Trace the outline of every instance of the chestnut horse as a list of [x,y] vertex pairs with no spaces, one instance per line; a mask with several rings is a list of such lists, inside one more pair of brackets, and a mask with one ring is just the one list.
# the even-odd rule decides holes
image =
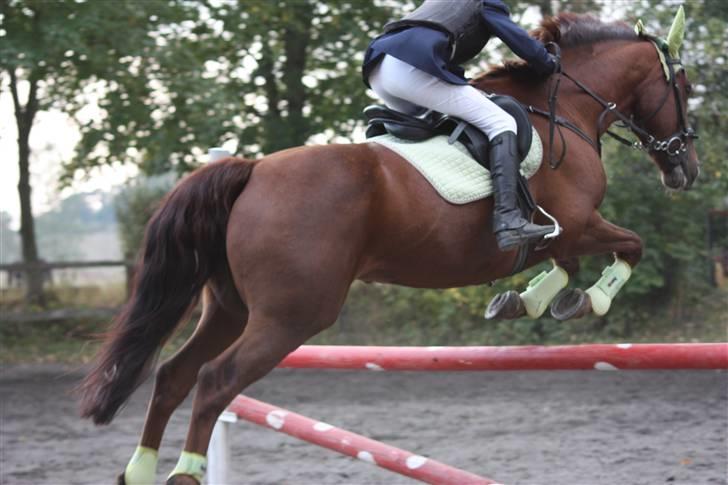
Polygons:
[[[130,484],[154,480],[157,450],[169,417],[196,384],[197,389],[182,461],[168,483],[193,483],[201,477],[210,436],[217,417],[237,394],[272,370],[286,355],[335,322],[353,280],[375,281],[422,288],[444,288],[483,284],[510,275],[517,251],[499,252],[490,228],[492,198],[457,206],[443,200],[416,169],[390,150],[375,143],[296,147],[253,161],[233,157],[207,165],[186,177],[166,198],[149,223],[133,294],[106,340],[81,388],[81,414],[99,424],[108,423],[153,368],[158,350],[202,294],[204,310],[193,335],[177,353],[159,367],[139,446],[122,479]],[[667,80],[654,42],[621,23],[607,25],[589,17],[565,14],[544,21],[534,34],[542,41],[560,45],[564,73],[558,97],[558,113],[594,141],[616,120],[634,120],[636,132],[662,174],[662,183],[673,189],[688,189],[700,172],[686,117],[689,84],[682,68]],[[550,258],[572,275],[578,268],[578,256],[612,254],[632,269],[640,260],[643,247],[639,235],[604,220],[598,210],[606,191],[606,176],[596,144],[564,126],[554,139],[554,153],[566,152],[557,170],[545,163],[528,183],[535,200],[561,223],[564,232],[544,249],[528,253],[527,268]],[[483,90],[511,95],[524,104],[545,109],[552,79],[539,79],[523,64],[508,64],[476,79],[474,85]],[[549,151],[549,117],[534,114],[531,119]],[[583,84],[592,94],[579,87],[571,78]]]

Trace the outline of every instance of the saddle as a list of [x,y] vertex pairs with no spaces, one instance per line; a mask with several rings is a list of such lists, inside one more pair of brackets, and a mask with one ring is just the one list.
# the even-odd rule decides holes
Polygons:
[[[425,110],[414,115],[405,114],[380,105],[370,105],[363,110],[368,123],[365,137],[370,138],[388,133],[398,138],[413,141],[423,141],[438,135],[448,136],[448,141],[451,145],[457,141],[463,144],[473,158],[485,168],[489,170],[489,141],[486,135],[479,129],[460,119],[430,110]],[[532,124],[524,107],[512,97],[503,95],[493,95],[488,98],[513,117],[517,123],[518,131],[518,148],[519,160],[523,161],[528,154],[532,141]]]

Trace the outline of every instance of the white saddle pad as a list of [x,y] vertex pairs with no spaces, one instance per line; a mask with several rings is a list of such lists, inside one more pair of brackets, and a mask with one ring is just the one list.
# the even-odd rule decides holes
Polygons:
[[[464,146],[458,142],[452,145],[448,144],[446,136],[437,136],[421,142],[403,140],[387,134],[368,139],[367,141],[380,144],[399,154],[417,169],[431,184],[444,199],[455,204],[464,204],[488,197],[493,193],[490,172],[475,161]],[[538,170],[542,162],[543,146],[537,131],[533,128],[533,140],[528,155],[521,165],[521,173],[528,179]]]

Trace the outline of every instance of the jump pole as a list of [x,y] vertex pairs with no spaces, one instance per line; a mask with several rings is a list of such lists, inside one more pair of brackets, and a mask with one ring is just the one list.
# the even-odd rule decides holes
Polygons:
[[334,369],[384,371],[497,371],[516,370],[521,371],[544,370],[666,370],[689,369],[728,369],[728,343],[695,343],[691,344],[595,344],[562,346],[444,347],[310,346],[303,346],[287,356],[278,367],[285,368]]
[[266,428],[272,429],[299,439],[392,471],[426,483],[445,485],[477,485],[496,484],[497,482],[410,452],[365,437],[269,404],[239,394],[229,406],[227,410],[239,418]]

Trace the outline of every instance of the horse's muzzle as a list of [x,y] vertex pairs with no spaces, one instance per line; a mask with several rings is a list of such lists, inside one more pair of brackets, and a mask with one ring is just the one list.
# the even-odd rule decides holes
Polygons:
[[689,181],[683,170],[679,165],[667,173],[661,171],[661,176],[662,184],[669,189],[676,190],[687,190],[692,185],[692,181]]

